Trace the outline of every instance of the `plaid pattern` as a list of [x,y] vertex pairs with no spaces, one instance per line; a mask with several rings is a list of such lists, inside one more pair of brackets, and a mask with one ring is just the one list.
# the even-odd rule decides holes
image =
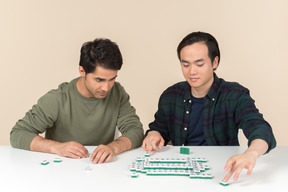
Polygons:
[[[276,142],[270,124],[264,120],[263,116],[256,107],[253,100],[250,96],[248,89],[235,82],[227,82],[219,78],[214,73],[214,81],[208,93],[204,98],[203,121],[203,129],[206,140],[206,144],[212,146],[239,146],[238,135],[238,129],[241,128],[248,140],[248,144],[249,146],[254,139],[263,139],[268,143],[269,147],[268,152],[276,146]],[[159,131],[165,141],[165,146],[170,140],[174,146],[186,145],[187,136],[190,117],[190,106],[192,102],[190,90],[190,85],[186,81],[175,84],[164,91],[160,98],[158,106],[158,110],[155,114],[155,120],[148,125],[150,129],[146,132],[146,136],[149,131],[154,130]]]

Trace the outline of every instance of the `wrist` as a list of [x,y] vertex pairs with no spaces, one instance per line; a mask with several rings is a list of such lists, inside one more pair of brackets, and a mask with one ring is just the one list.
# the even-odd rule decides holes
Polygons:
[[55,142],[56,143],[50,143],[50,144],[48,148],[50,149],[47,149],[51,152],[49,153],[57,154],[57,145],[59,145]]
[[265,140],[260,139],[256,139],[252,141],[249,147],[245,153],[248,152],[246,153],[252,154],[256,156],[257,156],[257,158],[264,154],[268,149],[268,145]]
[[116,140],[115,140],[107,145],[112,151],[115,154],[113,155],[117,155],[132,148],[132,144],[130,140],[126,137],[120,137]]
[[262,154],[261,155],[258,151],[254,150],[247,150],[244,154],[255,157],[256,158],[260,157]]
[[160,132],[153,130],[154,131],[149,131],[148,135],[146,136],[151,135],[160,135],[161,136]]

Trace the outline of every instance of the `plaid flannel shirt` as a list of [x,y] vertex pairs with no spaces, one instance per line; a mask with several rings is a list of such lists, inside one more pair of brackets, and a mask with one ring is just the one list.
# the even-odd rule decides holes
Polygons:
[[[203,124],[203,129],[206,140],[206,144],[212,146],[239,146],[238,135],[239,128],[243,129],[243,132],[248,140],[248,147],[254,139],[262,139],[266,141],[269,147],[268,152],[276,146],[276,141],[269,123],[264,120],[263,116],[256,107],[253,100],[250,96],[248,89],[235,82],[227,82],[220,78],[214,73],[214,81],[208,93],[204,99],[204,107],[202,116]],[[164,91],[160,97],[158,105],[158,110],[155,114],[155,120],[149,124],[149,129],[146,134],[152,130],[159,131],[165,141],[165,146],[170,140],[174,146],[186,145],[190,115],[189,116],[192,101],[191,96],[191,88],[187,81],[175,84]]]

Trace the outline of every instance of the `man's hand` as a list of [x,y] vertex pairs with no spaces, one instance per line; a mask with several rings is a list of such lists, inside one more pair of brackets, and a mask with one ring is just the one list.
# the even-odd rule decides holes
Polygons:
[[233,179],[235,181],[237,181],[241,172],[242,172],[243,168],[248,169],[247,174],[248,176],[251,175],[253,168],[255,167],[256,161],[258,157],[256,153],[251,152],[243,153],[245,154],[236,155],[231,157],[227,162],[224,169],[227,172],[229,170],[228,174],[224,177],[223,181],[226,182],[228,181],[233,174],[234,173],[235,173]]
[[[143,142],[142,147],[147,153],[151,153],[153,151],[157,151],[159,149],[160,150],[164,145],[164,140],[161,135],[158,131],[150,131],[146,137],[145,138]],[[158,148],[157,147],[158,145]]]
[[62,156],[73,158],[77,159],[84,158],[88,157],[88,151],[84,146],[79,143],[73,141],[61,143],[59,142],[43,138],[44,137],[39,136],[35,136],[30,145],[30,150],[33,151],[44,152],[49,153],[53,153]]
[[91,156],[90,159],[94,164],[103,163],[109,162],[115,155],[115,154],[112,149],[113,148],[111,148],[107,145],[99,145],[94,151]]
[[72,141],[70,142],[59,143],[53,146],[52,149],[53,153],[57,154],[58,155],[73,158],[75,159],[86,158],[90,155],[88,155],[88,150],[82,145],[76,142]]
[[229,170],[228,174],[224,177],[223,181],[226,182],[230,179],[230,177],[234,174],[233,180],[236,181],[238,180],[240,174],[244,168],[248,170],[247,173],[248,176],[252,174],[252,171],[256,164],[256,162],[257,158],[264,154],[268,149],[268,145],[264,140],[258,139],[254,139],[256,140],[253,140],[250,146],[247,150],[247,151],[242,154],[232,156],[227,162],[224,168],[226,172]]
[[90,158],[91,161],[96,164],[97,163],[105,163],[110,161],[114,156],[119,154],[132,148],[132,144],[129,138],[122,136],[121,137],[106,145],[100,145],[95,149]]

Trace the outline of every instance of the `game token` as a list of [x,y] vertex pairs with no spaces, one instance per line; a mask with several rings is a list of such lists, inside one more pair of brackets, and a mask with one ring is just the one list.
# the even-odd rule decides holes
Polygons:
[[46,160],[43,160],[41,163],[41,165],[46,165],[50,163]]
[[62,162],[61,158],[57,157],[55,157],[54,160],[54,162],[58,162],[56,163]]
[[185,154],[189,155],[190,151],[190,149],[189,148],[181,147],[180,148],[180,154]]
[[132,172],[131,174],[131,178],[137,178],[138,176],[139,175],[135,172]]
[[86,171],[91,171],[93,169],[89,166],[87,166],[86,169]]
[[229,184],[229,182],[220,181],[220,184],[223,186],[228,186]]

